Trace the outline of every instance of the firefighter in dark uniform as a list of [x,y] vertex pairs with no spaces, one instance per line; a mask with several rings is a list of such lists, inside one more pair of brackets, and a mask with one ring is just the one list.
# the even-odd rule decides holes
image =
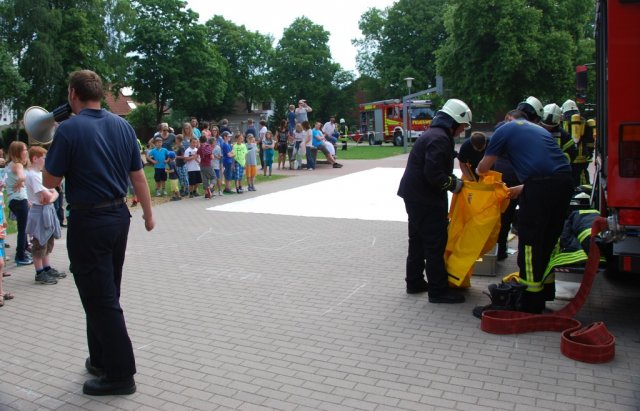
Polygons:
[[552,275],[544,276],[552,252],[561,233],[573,191],[573,183],[569,162],[549,132],[539,126],[524,120],[513,120],[497,129],[491,138],[484,157],[478,166],[477,173],[481,176],[489,171],[498,157],[508,157],[518,178],[524,184],[509,188],[511,197],[519,197],[518,242],[518,259],[520,282],[527,286],[522,298],[522,310],[534,313],[542,313],[546,302],[555,299],[555,283]]
[[349,130],[344,118],[341,118],[339,122],[339,128],[338,126],[339,136],[339,140],[341,141],[342,145],[342,151],[346,151],[348,147],[347,145],[349,134]]
[[587,120],[581,116],[578,108],[576,104],[573,100],[566,100],[562,107],[563,119],[563,128],[570,134],[574,144],[574,152],[571,161],[572,173],[574,181],[574,186],[586,185],[590,184],[590,178],[588,170],[588,166],[593,158],[595,143],[594,135],[595,123],[593,119]]
[[541,126],[551,133],[552,136],[564,154],[570,162],[575,156],[575,146],[570,134],[561,127],[562,117],[562,110],[556,103],[547,104],[543,109],[543,116],[540,123]]
[[[408,254],[406,262],[406,291],[410,294],[428,292],[430,303],[464,303],[464,296],[448,288],[448,274],[445,267],[444,254],[448,236],[448,198],[447,191],[458,192],[462,187],[462,181],[453,175],[455,138],[471,125],[471,110],[462,100],[450,99],[436,115],[429,128],[416,141],[409,156],[406,168],[398,189],[398,195],[403,198],[408,216]],[[427,281],[424,279],[425,270]]]

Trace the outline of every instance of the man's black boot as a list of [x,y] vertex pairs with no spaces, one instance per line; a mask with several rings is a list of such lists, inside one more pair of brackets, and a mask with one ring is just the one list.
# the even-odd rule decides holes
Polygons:
[[136,385],[133,377],[129,377],[122,380],[110,380],[103,376],[99,378],[88,380],[83,384],[83,393],[87,395],[97,396],[116,395],[128,395],[136,392]]

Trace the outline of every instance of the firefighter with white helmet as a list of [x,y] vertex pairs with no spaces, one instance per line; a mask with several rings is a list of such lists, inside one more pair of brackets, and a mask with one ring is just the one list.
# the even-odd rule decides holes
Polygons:
[[562,117],[562,110],[555,102],[547,105],[543,108],[543,115],[540,122],[541,126],[551,133],[551,134],[560,147],[562,151],[570,162],[575,155],[575,150],[573,141],[570,134],[561,127]]
[[455,138],[471,126],[472,114],[466,103],[457,99],[450,99],[436,114],[429,127],[415,142],[409,156],[406,168],[398,189],[398,195],[403,198],[408,216],[409,238],[406,265],[406,292],[410,294],[428,292],[428,298],[430,303],[461,303],[465,301],[464,296],[448,288],[448,274],[445,267],[444,254],[447,242],[448,212],[448,200],[447,191],[459,192],[462,187],[462,181],[453,174],[455,151]]
[[522,111],[527,117],[530,122],[537,123],[539,122],[543,115],[543,108],[542,104],[539,99],[533,96],[529,96],[525,101],[523,101],[517,105],[516,109]]
[[587,120],[580,115],[579,108],[573,100],[567,99],[562,106],[563,120],[562,125],[566,132],[570,134],[574,146],[571,161],[572,173],[575,186],[586,185],[590,184],[590,178],[588,170],[588,165],[592,160],[595,147],[594,131],[595,129],[595,120],[591,119]]
[[338,133],[339,131],[339,141],[341,141],[342,145],[342,151],[346,151],[347,149],[348,136],[349,132],[348,127],[344,118],[339,119]]

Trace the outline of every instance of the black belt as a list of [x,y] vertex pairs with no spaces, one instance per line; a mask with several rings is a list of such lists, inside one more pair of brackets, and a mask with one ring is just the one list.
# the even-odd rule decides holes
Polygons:
[[118,199],[110,200],[98,203],[80,203],[68,204],[67,207],[68,210],[84,210],[105,208],[109,207],[113,207],[121,205],[125,203],[125,198],[116,198]]

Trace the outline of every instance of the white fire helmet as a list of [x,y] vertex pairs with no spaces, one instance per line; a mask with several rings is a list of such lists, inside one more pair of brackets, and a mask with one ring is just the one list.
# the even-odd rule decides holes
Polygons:
[[535,111],[535,113],[540,117],[544,116],[543,115],[543,108],[542,104],[537,98],[533,96],[529,96],[525,101],[525,103],[529,104]]
[[543,109],[543,115],[540,121],[545,125],[554,127],[560,124],[562,116],[562,111],[560,107],[554,103],[546,105]]
[[466,125],[467,129],[471,127],[472,115],[471,111],[466,103],[461,100],[457,99],[449,99],[440,110],[452,117],[455,122]]
[[345,123],[345,119],[343,118],[342,117],[339,121],[340,124],[344,124]]
[[573,100],[568,99],[568,100],[565,101],[562,106],[562,113],[565,113],[571,111],[579,111],[579,110],[576,104]]

